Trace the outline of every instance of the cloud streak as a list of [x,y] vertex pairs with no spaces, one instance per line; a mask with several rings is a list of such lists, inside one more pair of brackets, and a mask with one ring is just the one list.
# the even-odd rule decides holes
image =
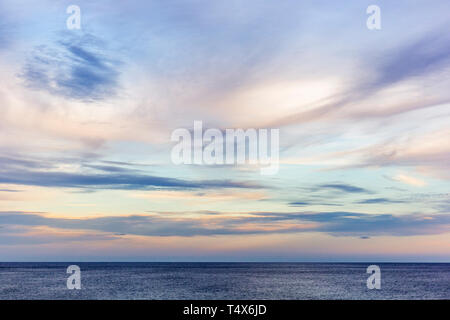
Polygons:
[[[8,184],[50,187],[102,189],[142,190],[156,188],[183,189],[249,188],[261,188],[260,185],[244,182],[228,180],[188,180],[166,177],[149,175],[137,172],[134,170],[116,166],[110,166],[84,165],[91,168],[101,171],[88,173],[78,172],[64,172],[55,170],[56,164],[51,162],[42,162],[31,160],[22,160],[8,157],[0,158],[0,183]],[[51,168],[54,170],[40,170],[32,169],[40,167],[47,168]]]
[[450,39],[446,33],[438,32],[434,32],[394,50],[388,53],[387,57],[381,60],[377,65],[378,77],[372,84],[373,88],[378,88],[398,82],[406,79],[424,75],[437,70],[441,67],[447,65],[450,61]]
[[54,228],[77,230],[89,230],[121,234],[148,236],[201,236],[288,233],[309,232],[321,232],[336,236],[366,237],[383,236],[405,236],[439,234],[450,231],[450,216],[445,214],[435,214],[430,216],[415,214],[398,215],[386,214],[370,214],[336,211],[338,212],[313,212],[280,213],[274,212],[246,213],[244,216],[238,213],[230,214],[211,212],[199,213],[200,217],[192,218],[184,217],[179,214],[168,215],[162,214],[101,217],[96,218],[76,219],[52,218],[36,214],[17,212],[0,212],[0,225],[39,226]]
[[385,198],[374,198],[370,199],[367,199],[356,202],[356,203],[361,204],[372,204],[389,203],[389,204],[396,203],[404,203],[404,201],[400,200],[393,200]]
[[354,186],[347,184],[343,184],[335,183],[333,184],[325,184],[319,185],[320,190],[321,189],[329,189],[338,191],[346,193],[370,193],[370,191],[366,189],[359,187]]
[[138,190],[156,187],[168,188],[195,189],[234,188],[259,188],[259,186],[253,184],[241,182],[236,182],[228,180],[210,180],[190,181],[181,179],[165,177],[145,175],[115,174],[84,174],[78,173],[56,172],[21,171],[0,172],[0,183],[49,187],[82,188],[116,189],[131,190]]

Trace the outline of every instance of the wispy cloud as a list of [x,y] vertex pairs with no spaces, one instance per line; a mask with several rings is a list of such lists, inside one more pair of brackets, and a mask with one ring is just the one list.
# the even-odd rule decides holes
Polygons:
[[440,67],[445,66],[450,62],[450,38],[447,33],[435,31],[412,42],[400,47],[391,50],[388,55],[380,59],[376,65],[376,69],[378,73],[378,77],[372,84],[373,88],[378,88],[413,77],[421,76],[428,73],[439,70]]
[[156,187],[167,188],[196,189],[233,188],[259,188],[259,186],[254,184],[224,180],[209,180],[191,181],[174,178],[145,175],[115,174],[85,174],[77,173],[55,172],[25,171],[16,171],[0,172],[0,183],[23,185],[28,185],[50,187],[81,188],[117,189],[132,190],[138,190]]
[[10,189],[0,189],[0,192],[15,192],[13,193],[17,192],[20,192],[20,190]]
[[[229,180],[192,180],[192,181],[169,177],[155,176],[137,172],[135,170],[121,167],[109,166],[84,165],[101,171],[99,172],[94,171],[89,173],[79,172],[65,172],[56,170],[56,164],[51,162],[42,161],[42,163],[32,160],[23,160],[12,158],[0,158],[0,183],[22,185],[71,188],[104,189],[142,190],[156,188],[181,189],[249,188],[261,188],[261,186],[256,184]],[[54,170],[35,170],[36,167],[52,168]]]
[[294,206],[307,206],[312,204],[312,202],[306,201],[292,201],[294,202],[290,202],[289,205]]
[[389,203],[402,203],[405,201],[399,200],[395,200],[384,198],[374,198],[370,199],[367,199],[356,202],[356,203],[361,204],[372,204]]
[[[377,94],[392,88],[399,83],[415,80],[425,81],[429,75],[447,70],[450,66],[450,38],[439,30],[435,30],[417,39],[404,41],[398,45],[388,49],[382,49],[372,57],[360,56],[360,65],[370,70],[370,76],[365,75],[352,81],[352,85],[329,97],[321,100],[305,111],[302,107],[299,112],[283,116],[276,120],[268,122],[267,126],[286,126],[338,119],[370,118],[375,115],[381,118],[388,118],[392,116],[432,106],[438,104],[449,103],[450,97],[446,92],[441,92],[439,98],[426,95],[421,96],[421,101],[403,99],[396,102],[389,108],[379,108],[382,110],[373,110],[373,104]],[[441,82],[447,83],[449,78],[441,75]],[[360,105],[363,107],[354,107]]]
[[414,177],[408,175],[402,174],[398,174],[393,177],[394,180],[399,181],[406,184],[419,187],[422,187],[426,185],[426,182]]
[[2,225],[0,228],[0,242],[2,246],[15,245],[43,245],[59,243],[63,242],[68,243],[72,242],[79,243],[85,241],[109,241],[117,239],[118,237],[110,233],[103,233],[99,232],[93,233],[88,231],[70,230],[66,229],[60,230],[41,225],[34,226],[24,225]]
[[87,34],[77,37],[71,36],[67,39],[56,42],[54,46],[43,45],[35,48],[31,56],[25,66],[21,76],[29,87],[50,92],[68,98],[86,101],[92,101],[114,96],[119,86],[118,79],[120,74],[119,69],[122,63],[118,60],[108,56],[105,43],[93,35]]
[[348,193],[370,193],[370,191],[366,189],[359,187],[353,186],[348,184],[344,184],[335,183],[331,184],[323,184],[318,186],[319,188],[324,189],[330,189]]

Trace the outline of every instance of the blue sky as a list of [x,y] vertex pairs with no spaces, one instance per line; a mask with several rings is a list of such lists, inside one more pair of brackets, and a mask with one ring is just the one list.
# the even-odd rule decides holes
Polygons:
[[[0,106],[0,261],[221,261],[374,261],[450,261],[449,195],[450,43],[447,1],[351,1],[340,3],[333,1],[145,1],[76,1],[0,1]],[[174,165],[171,160],[171,133],[178,128],[192,129],[194,121],[202,121],[205,128],[275,128],[280,130],[280,169],[276,175],[262,177],[258,167],[247,165]],[[368,30],[366,8],[373,3],[381,8],[381,30]],[[66,26],[68,5],[78,5],[81,10],[81,29],[69,30]]]

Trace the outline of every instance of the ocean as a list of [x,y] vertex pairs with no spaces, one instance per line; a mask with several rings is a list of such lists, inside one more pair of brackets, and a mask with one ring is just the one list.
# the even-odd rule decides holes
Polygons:
[[[444,263],[214,263],[0,263],[0,300],[9,299],[191,299],[199,300],[208,299],[225,299],[229,300],[246,299],[393,299],[450,299],[450,263]],[[81,290],[69,290],[66,285],[67,279],[70,275],[66,273],[67,266],[77,264],[81,270]],[[368,276],[365,269],[372,264],[378,265],[381,270],[381,289],[368,289],[366,283]]]

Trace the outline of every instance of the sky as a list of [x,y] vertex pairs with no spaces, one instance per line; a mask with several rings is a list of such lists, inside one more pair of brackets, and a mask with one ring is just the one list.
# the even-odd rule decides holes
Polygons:
[[[0,0],[0,261],[387,261],[450,262],[450,71],[449,0],[426,1],[289,1],[245,0],[214,1],[196,0],[142,1],[42,1]],[[173,164],[171,134],[180,127],[191,131],[195,121],[202,121],[204,128],[279,129],[279,171],[274,175],[261,175],[258,164],[229,165]],[[368,29],[366,7],[374,4],[380,7],[381,29]],[[80,7],[80,29],[68,29],[69,5]]]

